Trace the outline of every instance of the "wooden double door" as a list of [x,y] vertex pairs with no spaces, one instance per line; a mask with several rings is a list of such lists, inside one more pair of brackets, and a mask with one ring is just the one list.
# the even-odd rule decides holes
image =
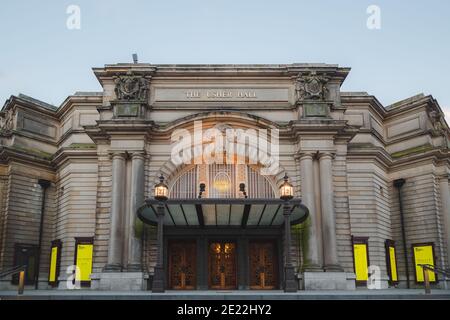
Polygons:
[[255,241],[249,243],[249,259],[250,267],[249,265],[250,275],[249,283],[251,289],[262,290],[271,290],[277,288],[278,277],[278,260],[276,252],[276,246],[275,242],[267,241]]
[[237,250],[235,242],[222,241],[210,242],[208,253],[208,260],[209,282],[210,289],[224,290],[237,289]]
[[169,288],[176,290],[192,290],[196,288],[196,274],[197,270],[196,265],[196,241],[181,242],[177,241],[178,242],[169,242]]
[[[240,271],[248,275],[247,282],[250,289],[261,290],[269,290],[278,288],[278,262],[276,242],[259,240],[249,242],[246,252],[240,252],[241,257],[243,256],[248,264],[248,268],[243,268],[243,264]],[[208,285],[208,289],[219,290],[233,290],[238,288],[238,250],[237,243],[233,241],[209,241],[206,252],[199,252],[200,255],[206,253]],[[169,288],[177,290],[192,290],[196,288],[197,274],[197,247],[195,241],[177,241],[175,242],[169,242]]]

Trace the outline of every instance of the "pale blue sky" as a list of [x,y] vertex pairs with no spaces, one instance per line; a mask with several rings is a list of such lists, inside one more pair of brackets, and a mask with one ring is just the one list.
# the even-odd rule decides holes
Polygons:
[[[275,63],[314,62],[335,63],[353,68],[342,90],[351,91],[366,91],[376,96],[386,105],[421,92],[432,95],[450,112],[450,90],[447,76],[450,72],[450,1],[436,0],[418,1],[394,0],[339,0],[278,1],[228,0],[166,0],[162,1],[116,0],[48,0],[32,1],[2,1],[0,8],[0,97],[1,104],[12,94],[23,93],[59,106],[68,94],[78,91],[96,91],[101,89],[90,68],[118,62],[131,62],[131,53],[138,52],[140,62],[161,63]],[[381,30],[369,30],[366,26],[368,5],[377,4],[381,9]],[[81,8],[81,30],[68,30],[66,9],[73,3]]]

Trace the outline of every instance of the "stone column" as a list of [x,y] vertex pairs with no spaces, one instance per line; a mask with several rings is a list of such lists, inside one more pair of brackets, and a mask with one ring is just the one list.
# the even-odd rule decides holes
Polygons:
[[157,228],[157,260],[156,265],[154,269],[154,275],[152,287],[152,292],[159,293],[165,291],[164,286],[165,278],[164,274],[163,259],[164,252],[163,247],[163,227],[165,211],[164,204],[160,203],[157,208],[157,219],[158,223]]
[[141,241],[136,232],[136,211],[144,202],[144,154],[141,152],[132,153],[131,160],[131,175],[130,204],[130,212],[127,221],[128,235],[129,233],[128,244],[127,271],[134,272],[142,271],[141,258]]
[[322,211],[322,231],[323,241],[324,263],[324,267],[326,271],[342,271],[342,269],[339,265],[337,251],[335,217],[333,194],[333,181],[332,162],[333,156],[329,153],[321,153],[319,156],[320,178],[321,203]]
[[446,268],[448,268],[450,264],[450,195],[449,180],[449,176],[447,173],[445,176],[441,177],[440,184],[441,207],[442,217],[443,217],[444,233],[446,241],[447,251],[447,264]]
[[284,292],[297,292],[297,284],[295,280],[295,275],[294,268],[291,261],[291,252],[290,248],[291,244],[291,226],[290,221],[291,207],[287,201],[283,206],[284,226],[285,237],[284,248],[285,263],[284,267],[285,271],[285,281]]
[[317,222],[317,213],[315,201],[314,184],[313,154],[305,153],[300,156],[301,191],[302,195],[302,202],[309,210],[310,214],[306,223],[307,225],[307,244],[304,249],[303,253],[304,257],[304,271],[321,271],[321,266],[319,254],[319,247],[321,234],[319,232]]
[[114,153],[112,157],[112,184],[111,205],[110,228],[110,233],[107,264],[105,267],[105,271],[110,272],[120,272],[122,269],[123,233],[123,222],[124,202],[125,194],[124,196],[125,166],[125,153]]

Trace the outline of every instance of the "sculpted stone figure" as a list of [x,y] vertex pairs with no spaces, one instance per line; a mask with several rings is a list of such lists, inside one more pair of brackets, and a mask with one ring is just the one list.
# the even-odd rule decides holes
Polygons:
[[319,75],[314,70],[308,74],[304,74],[300,73],[296,79],[295,88],[297,101],[300,100],[306,100],[310,99],[315,100],[324,100],[326,96],[328,90],[326,86],[329,79],[325,76]]
[[3,124],[3,128],[1,128],[5,131],[9,131],[13,129],[14,125],[14,113],[12,109],[8,109],[8,110],[6,113]]
[[117,100],[139,100],[144,101],[147,99],[148,87],[148,80],[141,76],[135,76],[130,70],[126,75],[122,76],[115,77],[115,91]]
[[443,115],[439,112],[436,110],[431,110],[430,112],[429,110],[429,115],[433,128],[430,132],[435,136],[446,136],[446,132],[445,128],[442,123],[443,119]]

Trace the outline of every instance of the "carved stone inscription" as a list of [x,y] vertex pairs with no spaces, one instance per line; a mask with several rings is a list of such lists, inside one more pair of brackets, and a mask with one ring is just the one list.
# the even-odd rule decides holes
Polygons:
[[206,101],[257,101],[289,102],[289,88],[155,88],[154,102],[182,101],[185,102]]

